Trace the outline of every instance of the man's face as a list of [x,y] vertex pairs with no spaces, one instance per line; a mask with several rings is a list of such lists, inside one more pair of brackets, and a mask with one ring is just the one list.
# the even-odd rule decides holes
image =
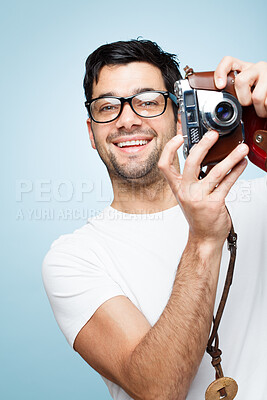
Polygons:
[[[159,174],[157,164],[164,146],[177,132],[177,124],[175,123],[173,110],[171,100],[168,98],[166,111],[162,115],[152,118],[143,118],[135,114],[128,103],[124,105],[121,115],[114,121],[102,124],[96,123],[88,119],[87,123],[92,146],[97,149],[98,153],[108,169],[111,178],[122,179],[133,183],[137,181],[141,184],[148,184],[156,179]],[[123,97],[127,97],[146,90],[166,90],[161,72],[157,67],[145,62],[133,62],[125,65],[105,66],[101,69],[98,82],[93,84],[93,89],[92,98],[97,98],[105,95]],[[133,145],[133,142],[125,146],[127,141],[140,141]]]

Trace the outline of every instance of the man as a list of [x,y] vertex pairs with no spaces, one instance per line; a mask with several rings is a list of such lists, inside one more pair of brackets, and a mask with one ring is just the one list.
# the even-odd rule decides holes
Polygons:
[[[213,168],[204,179],[198,180],[201,162],[218,138],[218,133],[210,130],[192,150],[185,163],[184,172],[180,173],[177,152],[183,141],[172,87],[180,75],[174,56],[164,52],[153,42],[141,40],[128,41],[103,45],[88,57],[84,84],[89,116],[87,123],[92,147],[97,150],[108,170],[114,191],[114,201],[98,217],[90,219],[86,225],[69,235],[64,235],[54,242],[44,261],[43,270],[44,283],[57,321],[70,344],[89,364],[103,376],[113,398],[117,400],[203,399],[205,390],[214,378],[208,355],[204,354],[211,326],[217,287],[220,295],[228,262],[228,255],[224,245],[230,229],[231,221],[225,205],[225,199],[231,189],[228,207],[239,237],[239,251],[235,279],[220,330],[222,347],[224,351],[223,367],[226,375],[232,375],[239,383],[239,398],[264,400],[266,391],[267,322],[265,309],[267,298],[266,255],[266,179],[260,179],[246,186],[234,184],[245,168],[248,147],[242,143],[227,157]],[[225,86],[227,73],[232,70],[238,71],[235,84],[238,97],[243,106],[253,103],[259,116],[267,117],[267,63],[250,64],[227,56],[219,65],[215,74],[216,86],[221,89]],[[246,188],[250,199],[243,201],[240,197]]]

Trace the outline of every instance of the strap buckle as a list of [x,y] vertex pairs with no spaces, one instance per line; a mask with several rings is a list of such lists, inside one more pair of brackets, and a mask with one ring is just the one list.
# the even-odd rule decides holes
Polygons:
[[237,235],[234,231],[230,231],[229,236],[228,234],[227,243],[228,249],[230,252],[233,248],[237,248]]

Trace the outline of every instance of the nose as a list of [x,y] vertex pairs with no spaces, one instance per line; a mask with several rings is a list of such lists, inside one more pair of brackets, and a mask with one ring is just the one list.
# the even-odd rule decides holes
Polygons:
[[116,125],[117,129],[123,128],[124,129],[128,131],[129,131],[135,126],[139,126],[142,124],[142,120],[132,109],[130,105],[131,104],[125,103],[127,104],[124,104],[122,112],[118,119],[116,121]]

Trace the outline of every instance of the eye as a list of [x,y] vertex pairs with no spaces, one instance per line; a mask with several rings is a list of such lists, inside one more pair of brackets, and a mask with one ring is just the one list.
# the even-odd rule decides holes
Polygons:
[[136,102],[135,107],[142,108],[153,108],[158,107],[158,102],[154,100],[148,99],[150,100],[138,100],[140,101]]
[[106,111],[110,111],[115,109],[117,108],[113,105],[105,105],[107,106],[102,106],[99,111],[104,111],[102,112]]
[[146,100],[148,101],[144,101],[140,103],[140,106],[144,107],[148,107],[155,106],[158,104],[156,101]]
[[141,110],[142,109],[149,109],[153,110],[157,109],[162,106],[162,104],[165,100],[162,94],[158,92],[155,92],[152,91],[148,92],[144,92],[137,95],[133,100],[133,105]]
[[105,113],[116,111],[120,108],[120,105],[118,105],[107,103],[109,104],[104,104],[100,106],[99,107],[98,112]]

